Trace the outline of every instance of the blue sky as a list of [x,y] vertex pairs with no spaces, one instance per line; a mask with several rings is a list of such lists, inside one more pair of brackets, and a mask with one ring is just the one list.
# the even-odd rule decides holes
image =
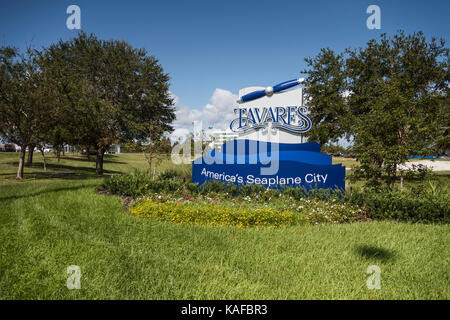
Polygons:
[[[171,90],[177,97],[177,106],[179,110],[179,126],[197,118],[206,118],[211,123],[221,122],[220,111],[232,102],[240,88],[256,85],[267,86],[301,76],[299,72],[305,67],[304,58],[315,55],[325,46],[341,52],[344,48],[363,46],[369,39],[376,38],[383,32],[392,34],[401,28],[409,33],[422,29],[427,37],[436,36],[449,40],[449,23],[450,1],[417,1],[413,0],[379,1],[352,0],[332,1],[325,0],[307,1],[231,1],[195,1],[131,1],[25,1],[17,0],[1,4],[0,19],[0,35],[3,43],[23,48],[32,39],[36,47],[44,46],[61,39],[67,39],[76,35],[77,31],[66,29],[66,8],[73,3],[81,7],[81,28],[88,33],[92,32],[102,39],[122,39],[137,47],[143,47],[158,58],[165,71],[171,75]],[[381,30],[369,30],[366,26],[367,15],[366,10],[370,4],[377,4],[381,10]]]

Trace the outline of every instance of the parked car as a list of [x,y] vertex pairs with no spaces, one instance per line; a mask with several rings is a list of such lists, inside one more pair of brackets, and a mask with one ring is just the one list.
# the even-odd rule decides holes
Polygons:
[[3,144],[5,145],[0,145],[0,152],[15,152],[16,150],[16,149],[14,144]]

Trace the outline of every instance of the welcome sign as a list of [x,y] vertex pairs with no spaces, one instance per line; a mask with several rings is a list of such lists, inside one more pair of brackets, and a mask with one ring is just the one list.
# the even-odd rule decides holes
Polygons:
[[320,146],[317,142],[302,143],[301,134],[307,132],[313,124],[308,116],[308,107],[303,105],[303,98],[302,87],[284,91],[301,83],[301,80],[291,80],[272,87],[251,87],[240,90],[238,103],[231,111],[235,117],[229,124],[229,131],[238,134],[238,138],[223,144],[220,150],[211,150],[193,161],[193,182],[203,183],[209,180],[213,180],[240,185],[259,185],[272,188],[279,188],[285,186],[312,188],[322,188],[345,189],[345,168],[341,165],[332,165],[332,157],[320,152]]
[[[270,104],[269,100],[265,102],[269,107],[256,107],[252,106],[247,103],[241,107],[233,110],[240,116],[233,120],[230,125],[230,129],[234,132],[242,133],[256,129],[266,129],[270,122],[272,127],[286,130],[295,133],[302,133],[308,131],[311,127],[311,121],[306,115],[307,107],[303,106],[269,106],[281,98],[287,103],[287,95],[285,94],[282,96],[276,96]],[[241,90],[240,94],[250,90],[254,91],[242,95],[238,102],[241,104],[266,96],[272,98],[273,94],[297,85],[300,83],[300,80],[291,80],[262,90],[253,90],[257,88],[249,88]],[[297,92],[293,92],[290,96],[295,96]],[[300,96],[302,91],[300,90]],[[264,101],[259,102],[264,103]]]
[[[230,129],[234,132],[243,133],[250,130],[261,129],[266,129],[270,122],[273,128],[285,129],[286,130],[295,133],[302,133],[308,131],[311,127],[311,121],[305,114],[308,108],[304,106],[295,107],[291,106],[289,107],[283,107],[267,108],[265,107],[261,109],[256,107],[247,109],[246,108],[234,109],[239,112],[239,117],[233,120],[230,125]],[[295,124],[297,116],[300,120],[299,123]]]

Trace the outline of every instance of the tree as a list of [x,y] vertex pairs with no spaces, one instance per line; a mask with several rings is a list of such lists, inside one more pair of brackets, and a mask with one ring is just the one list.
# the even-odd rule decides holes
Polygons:
[[127,142],[121,147],[122,152],[139,153],[145,152],[144,151],[145,146],[143,146],[141,142],[142,141],[136,141],[134,142]]
[[308,139],[312,141],[318,141],[322,146],[330,141],[335,142],[342,137],[349,137],[349,126],[351,119],[343,116],[350,114],[346,100],[347,86],[344,67],[344,60],[343,55],[336,55],[332,49],[323,49],[315,58],[306,58],[305,60],[310,69],[302,72],[309,74],[306,80],[305,91],[308,102],[313,107],[311,110],[310,119],[314,124],[308,133]]
[[406,36],[402,31],[392,38],[382,35],[380,41],[372,40],[368,42],[366,47],[355,50],[348,49],[342,54],[336,54],[330,50],[323,49],[316,58],[305,59],[310,69],[303,71],[308,74],[305,89],[311,105],[311,117],[315,124],[308,137],[323,143],[345,137],[353,140],[353,152],[357,155],[361,165],[354,170],[356,174],[376,184],[384,178],[389,188],[395,182],[398,165],[403,163],[408,159],[408,155],[426,155],[435,151],[448,141],[449,113],[450,113],[448,96],[449,84],[449,49],[445,47],[444,40],[437,41],[434,37],[429,43],[421,32]]
[[35,144],[32,144],[27,146],[28,150],[28,155],[26,164],[27,166],[31,166],[33,161],[33,158],[34,150],[36,146]]
[[68,122],[69,131],[75,133],[71,138],[71,144],[94,146],[96,153],[96,174],[103,174],[103,155],[110,145],[114,143],[139,140],[144,141],[150,139],[156,130],[172,131],[171,123],[175,118],[173,103],[168,90],[169,77],[163,71],[156,58],[148,55],[144,49],[136,49],[123,41],[105,41],[97,39],[94,35],[87,35],[81,31],[77,37],[65,42],[61,41],[45,50],[42,60],[46,67],[57,88],[58,98],[65,112]]
[[148,173],[150,178],[152,175],[151,169],[152,163],[156,160],[158,162],[167,157],[167,155],[171,150],[171,146],[169,138],[163,135],[169,130],[165,126],[148,124],[148,133],[149,139],[147,144],[142,146],[143,147],[148,164]]
[[28,48],[24,54],[20,54],[16,48],[6,47],[0,48],[0,134],[5,140],[16,144],[21,147],[18,169],[16,179],[23,179],[23,175],[25,158],[25,151],[27,146],[34,148],[38,135],[43,129],[45,123],[51,119],[51,103],[49,97],[52,96],[51,89],[46,84],[45,78],[38,65],[38,59],[39,53],[35,50]]
[[347,154],[347,149],[341,146],[330,143],[328,144],[322,144],[320,147],[320,151],[329,155],[336,156],[340,156],[344,154]]

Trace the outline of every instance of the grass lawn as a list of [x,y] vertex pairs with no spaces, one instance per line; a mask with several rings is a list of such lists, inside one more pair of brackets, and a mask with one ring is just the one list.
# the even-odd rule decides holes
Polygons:
[[332,163],[335,164],[341,164],[347,168],[351,168],[350,169],[357,165],[359,165],[359,162],[354,158],[335,157],[332,158]]
[[[95,156],[91,156],[91,160],[89,162],[86,157],[77,153],[68,153],[58,162],[56,156],[52,153],[46,154],[47,162],[47,171],[43,171],[43,161],[40,152],[34,152],[33,165],[24,169],[24,176],[26,180],[44,180],[63,177],[67,180],[96,178],[95,171]],[[131,172],[135,169],[142,170],[148,170],[148,164],[144,155],[140,153],[125,153],[121,154],[106,154],[104,157],[104,171],[105,175],[118,174],[127,172]],[[14,180],[17,172],[19,153],[8,153],[0,152],[0,184],[9,181]],[[178,171],[190,179],[191,175],[191,166],[186,164],[178,165],[173,164],[169,159],[160,160],[153,160],[152,173],[156,167],[156,173],[170,168]]]
[[[339,225],[301,226],[264,229],[183,225],[139,219],[127,213],[119,198],[99,195],[94,190],[101,182],[93,173],[94,164],[70,154],[58,164],[54,158],[50,159],[51,171],[75,172],[64,176],[43,174],[37,153],[35,167],[25,169],[25,181],[14,181],[14,164],[17,160],[17,154],[0,154],[0,299],[266,299],[450,299],[450,226],[380,222]],[[108,155],[105,165],[107,173],[128,172],[135,168],[146,169],[146,162],[141,154]],[[66,267],[77,264],[81,269],[81,290],[68,290],[66,286]],[[367,276],[366,270],[371,264],[381,267],[381,290],[369,290],[366,285]],[[163,162],[162,167],[171,165]]]

